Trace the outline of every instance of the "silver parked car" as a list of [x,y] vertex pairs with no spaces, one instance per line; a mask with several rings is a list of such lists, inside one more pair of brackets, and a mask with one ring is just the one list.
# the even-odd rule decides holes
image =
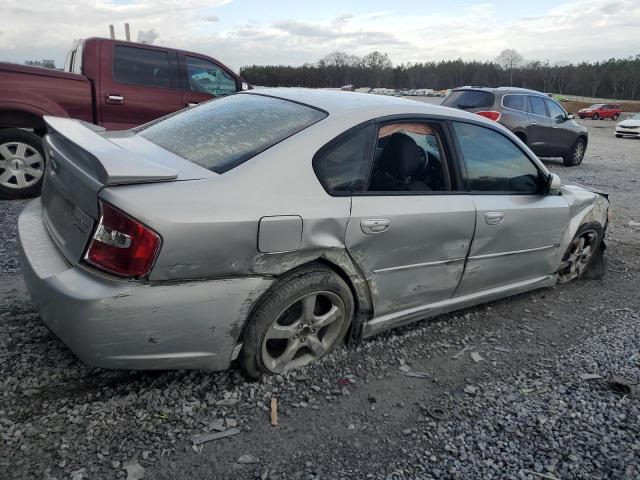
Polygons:
[[71,119],[47,118],[49,133],[44,141],[48,167],[41,198],[31,201],[18,219],[24,277],[45,324],[85,363],[103,367],[146,369],[195,368],[221,371],[237,358],[249,375],[283,372],[320,358],[348,337],[357,340],[415,320],[576,278],[588,270],[601,274],[609,204],[604,195],[561,183],[516,136],[495,122],[467,112],[401,99],[355,93],[296,89],[274,89],[243,92],[188,109],[131,131],[108,132]]

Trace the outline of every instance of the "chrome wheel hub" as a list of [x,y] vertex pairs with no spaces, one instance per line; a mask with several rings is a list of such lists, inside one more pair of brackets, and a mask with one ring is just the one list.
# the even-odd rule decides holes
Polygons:
[[598,246],[599,239],[598,232],[591,230],[587,230],[573,240],[560,266],[558,281],[564,283],[580,277],[586,270]]
[[263,336],[261,347],[261,359],[266,368],[275,373],[282,373],[306,365],[327,353],[338,340],[346,319],[346,308],[341,298],[333,292],[323,291],[304,295],[296,299],[279,314]]
[[20,142],[7,142],[0,145],[0,185],[6,188],[19,189],[27,188],[37,183],[41,178],[44,172],[44,162],[42,157],[38,151],[30,145]]

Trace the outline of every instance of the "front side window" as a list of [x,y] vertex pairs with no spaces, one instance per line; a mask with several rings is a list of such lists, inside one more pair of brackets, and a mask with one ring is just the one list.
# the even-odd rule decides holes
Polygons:
[[529,96],[531,107],[531,113],[541,116],[547,116],[547,113],[545,105],[545,101],[542,97],[534,96]]
[[186,56],[187,71],[190,90],[197,92],[207,93],[216,96],[228,95],[237,91],[236,80],[219,66],[211,62],[194,57]]
[[115,81],[125,84],[152,87],[170,87],[170,70],[168,53],[166,52],[142,48],[116,45],[113,51],[113,77]]
[[533,194],[539,192],[539,174],[538,170],[531,160],[509,139],[500,133],[486,127],[458,122],[454,122],[454,127],[462,152],[467,171],[468,187],[472,192]]
[[368,126],[360,129],[333,145],[320,151],[314,161],[314,167],[321,182],[330,193],[344,193],[363,190],[369,170],[370,140],[373,134],[372,127]]
[[503,106],[507,108],[525,112],[528,110],[526,102],[528,98],[524,95],[506,95],[503,99]]
[[446,168],[444,151],[440,133],[437,126],[421,122],[399,122],[382,125],[379,130],[373,166],[368,190],[379,192],[412,192],[419,193],[445,191],[449,189],[450,183]]
[[566,112],[555,102],[550,100],[546,100],[547,105],[549,112],[549,116],[554,119],[559,120],[564,120],[566,117]]
[[134,129],[136,133],[161,147],[194,163],[217,173],[224,173],[247,160],[326,117],[326,113],[317,109],[282,99],[255,94],[234,94],[184,110],[160,120]]

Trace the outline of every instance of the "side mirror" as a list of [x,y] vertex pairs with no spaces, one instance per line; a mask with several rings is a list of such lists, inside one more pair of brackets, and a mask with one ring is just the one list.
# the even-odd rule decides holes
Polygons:
[[554,173],[550,173],[550,174],[547,180],[547,195],[559,195],[562,184],[560,177]]
[[568,113],[566,117],[567,120],[571,120],[576,118],[575,117],[573,114],[569,113]]

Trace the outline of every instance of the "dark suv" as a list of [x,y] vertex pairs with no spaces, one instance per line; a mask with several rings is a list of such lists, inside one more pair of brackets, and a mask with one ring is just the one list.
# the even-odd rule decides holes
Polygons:
[[566,166],[576,166],[581,163],[588,143],[588,133],[586,128],[575,121],[573,115],[567,113],[561,105],[541,92],[525,89],[510,87],[489,88],[483,87],[462,87],[454,90],[442,101],[442,105],[476,113],[500,123],[517,135],[533,152],[542,157],[562,157]]

